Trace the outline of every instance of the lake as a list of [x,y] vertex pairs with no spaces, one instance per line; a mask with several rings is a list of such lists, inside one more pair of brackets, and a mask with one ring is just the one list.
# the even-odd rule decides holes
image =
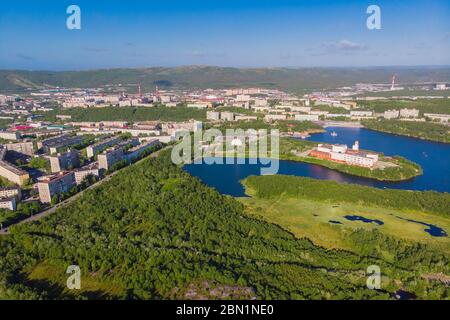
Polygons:
[[[442,192],[450,192],[450,144],[439,143],[378,132],[362,128],[327,128],[326,132],[312,135],[308,140],[318,142],[346,144],[350,147],[355,140],[359,140],[361,149],[366,149],[381,152],[388,156],[399,155],[404,157],[421,165],[423,169],[423,175],[407,181],[399,182],[382,182],[341,173],[316,165],[290,161],[280,161],[280,168],[278,174],[301,176],[319,179],[333,180],[339,182],[353,183],[380,188],[386,188],[416,190],[432,190]],[[202,164],[189,164],[184,166],[185,170],[208,185],[216,189],[223,194],[239,197],[245,196],[244,189],[239,181],[251,175],[259,175],[261,165],[239,164],[224,165],[216,164],[212,165]],[[333,131],[337,133],[336,137],[330,136]]]

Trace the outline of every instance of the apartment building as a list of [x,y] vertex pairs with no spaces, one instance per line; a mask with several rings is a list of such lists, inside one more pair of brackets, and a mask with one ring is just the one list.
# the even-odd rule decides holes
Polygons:
[[75,181],[77,185],[81,184],[87,176],[91,175],[96,177],[100,177],[101,173],[97,162],[93,164],[89,165],[78,169],[74,171]]
[[5,198],[16,197],[19,201],[21,198],[21,189],[17,187],[2,187],[4,188],[0,188],[0,198]]
[[87,156],[90,158],[94,157],[97,154],[101,152],[107,148],[115,145],[121,142],[122,141],[121,137],[112,137],[98,142],[86,148]]
[[123,160],[124,156],[124,152],[122,147],[118,147],[118,148],[110,150],[105,151],[104,153],[98,154],[98,159],[99,169],[102,169],[107,170],[111,168],[111,166],[118,162]]
[[152,147],[160,145],[160,143],[158,139],[152,139],[130,149],[125,156],[126,160],[130,162],[134,161],[137,158],[145,151]]
[[48,157],[50,161],[51,171],[53,173],[75,168],[79,166],[80,165],[79,160],[79,152],[75,150],[74,150],[64,153],[55,155],[57,156],[52,156]]
[[0,131],[0,137],[1,139],[10,140],[18,140],[22,137],[21,136],[20,132],[16,131]]
[[51,154],[56,153],[60,150],[80,143],[84,140],[82,136],[71,136],[67,134],[63,134],[58,136],[49,138],[44,140],[37,143],[38,148],[41,149],[41,148],[46,152]]
[[27,141],[29,142],[22,142],[6,144],[5,147],[8,151],[12,151],[26,155],[31,156],[33,156],[34,152],[33,142],[31,141]]
[[49,176],[39,178],[38,181],[39,198],[42,203],[51,203],[52,197],[61,193],[67,192],[76,185],[74,172],[61,172],[56,174]]
[[0,198],[0,209],[5,209],[13,211],[15,211],[17,207],[16,204],[16,198],[14,197],[9,197],[5,198]]
[[29,180],[29,173],[1,159],[0,164],[0,176],[10,181],[19,185],[23,185],[24,184]]

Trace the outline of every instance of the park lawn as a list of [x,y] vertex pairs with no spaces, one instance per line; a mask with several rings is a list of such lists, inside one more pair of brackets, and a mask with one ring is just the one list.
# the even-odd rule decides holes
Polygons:
[[[377,229],[386,235],[414,242],[424,243],[432,246],[442,252],[450,253],[450,237],[434,237],[424,231],[426,226],[397,218],[396,216],[432,224],[444,229],[445,233],[450,234],[450,219],[430,214],[407,210],[397,210],[378,207],[371,207],[348,203],[331,203],[290,197],[282,195],[273,199],[263,199],[255,197],[238,199],[245,205],[247,214],[253,215],[280,226],[289,231],[299,238],[308,238],[315,244],[325,247],[355,251],[346,234],[357,229],[364,229],[368,231]],[[359,221],[350,221],[343,217],[347,215],[358,215],[366,218],[380,220],[385,223],[381,225]],[[343,224],[335,224],[328,222],[331,220],[338,221]]]

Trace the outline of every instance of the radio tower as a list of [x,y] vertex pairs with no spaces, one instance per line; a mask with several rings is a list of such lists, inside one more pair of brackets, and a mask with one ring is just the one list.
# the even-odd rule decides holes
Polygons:
[[396,77],[394,74],[392,78],[391,90],[395,90],[395,81]]

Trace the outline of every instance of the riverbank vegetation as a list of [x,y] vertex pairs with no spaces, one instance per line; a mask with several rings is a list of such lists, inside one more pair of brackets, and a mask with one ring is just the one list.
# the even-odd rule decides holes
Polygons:
[[396,100],[391,99],[387,100],[360,101],[358,103],[359,107],[364,109],[373,111],[377,113],[381,113],[388,110],[406,108],[419,110],[421,114],[427,113],[450,114],[450,99],[428,99],[406,100]]
[[[446,298],[445,286],[427,281],[419,276],[423,272],[438,272],[448,265],[442,256],[429,256],[428,251],[405,252],[409,258],[393,262],[367,254],[357,254],[340,250],[328,250],[315,245],[306,239],[298,239],[277,226],[246,215],[243,206],[233,198],[221,195],[171,163],[170,151],[161,153],[159,158],[148,158],[124,169],[102,185],[87,191],[73,202],[40,221],[12,227],[10,236],[0,238],[0,298],[19,298],[23,299],[56,298],[186,299],[185,290],[206,282],[212,285],[201,292],[201,297],[217,299],[214,289],[232,285],[236,292],[246,292],[236,298],[252,296],[262,299],[388,299],[400,288],[411,291],[419,298]],[[379,265],[383,271],[382,290],[368,290],[366,286],[366,268],[374,264]],[[66,267],[75,264],[81,267],[81,291],[66,290]],[[197,291],[188,298],[201,298]]]
[[394,120],[363,120],[362,123],[365,127],[372,130],[384,132],[392,134],[402,135],[420,139],[446,143],[450,143],[450,127],[447,125],[429,122],[414,122]]
[[450,218],[450,208],[447,203],[450,203],[450,194],[431,191],[415,191],[388,189],[378,189],[354,184],[338,183],[333,181],[323,180],[318,180],[302,177],[274,175],[275,176],[248,177],[244,182],[245,186],[249,187],[257,197],[264,198],[272,198],[284,194],[297,198],[304,198],[323,201],[327,201],[331,203],[339,202],[354,203],[371,206],[379,206],[387,208],[402,210],[413,210],[430,213]]

